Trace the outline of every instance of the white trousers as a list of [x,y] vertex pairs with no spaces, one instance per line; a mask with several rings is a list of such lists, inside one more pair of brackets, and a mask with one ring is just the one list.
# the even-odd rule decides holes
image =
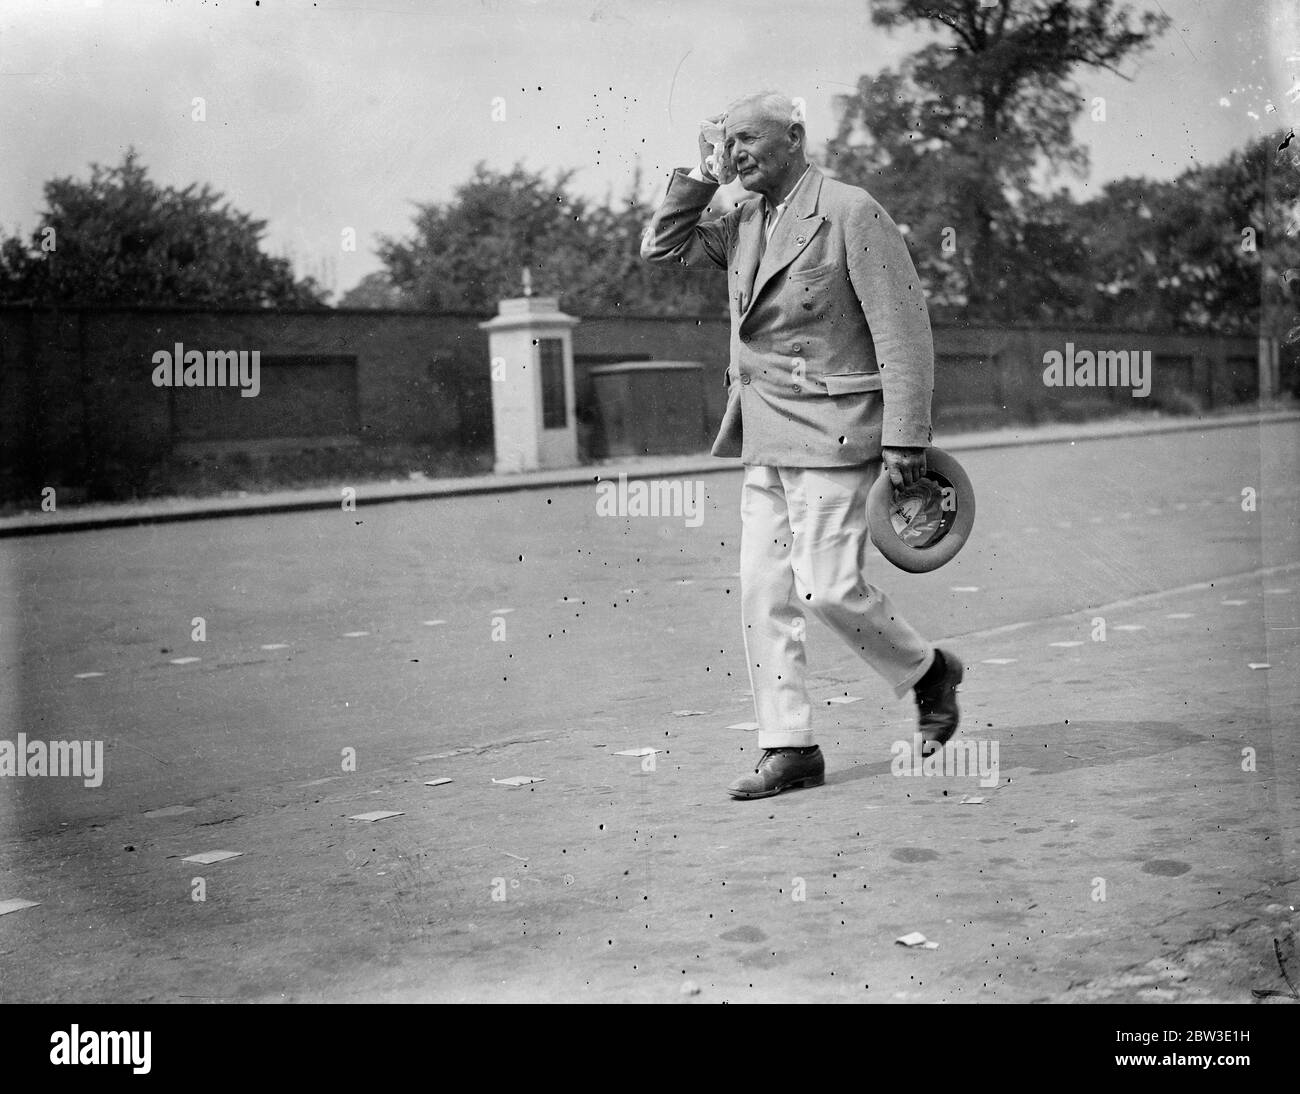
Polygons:
[[902,698],[925,673],[934,660],[934,649],[895,610],[886,594],[867,582],[864,573],[869,539],[866,522],[866,496],[880,471],[879,460],[849,468],[793,468],[746,466],[742,492],[741,587],[745,648],[759,731],[759,748],[806,747],[814,744],[810,704],[806,688],[805,619],[811,613],[842,637]]

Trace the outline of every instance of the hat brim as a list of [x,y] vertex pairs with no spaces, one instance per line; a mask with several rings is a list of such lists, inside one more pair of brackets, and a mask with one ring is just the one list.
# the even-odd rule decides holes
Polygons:
[[938,448],[931,447],[926,450],[927,473],[924,477],[941,486],[934,475],[953,488],[955,508],[943,534],[927,546],[916,546],[901,539],[895,529],[891,516],[894,506],[894,490],[884,465],[880,476],[870,489],[867,500],[867,523],[872,542],[889,562],[906,572],[923,573],[939,568],[951,560],[965,544],[972,530],[975,516],[975,497],[969,478],[954,458]]

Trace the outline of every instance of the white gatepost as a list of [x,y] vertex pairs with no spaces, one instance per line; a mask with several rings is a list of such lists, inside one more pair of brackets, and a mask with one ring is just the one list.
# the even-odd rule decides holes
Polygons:
[[578,460],[571,330],[580,320],[559,311],[557,298],[526,296],[499,301],[499,315],[478,325],[489,333],[495,458],[494,471],[501,475],[539,469],[577,466]]

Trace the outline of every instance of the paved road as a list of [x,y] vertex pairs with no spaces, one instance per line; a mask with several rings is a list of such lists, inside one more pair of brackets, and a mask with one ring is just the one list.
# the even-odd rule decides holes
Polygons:
[[[824,706],[819,727],[830,770],[826,788],[753,803],[729,802],[723,787],[755,759],[748,701],[736,593],[739,475],[702,476],[702,519],[598,516],[593,486],[3,541],[3,737],[107,741],[103,786],[52,778],[0,779],[0,897],[42,901],[0,918],[0,999],[594,998],[659,1000],[1249,998],[1249,988],[1282,988],[1269,940],[1288,930],[1297,891],[1297,643],[1300,639],[1300,450],[1293,423],[968,453],[964,458],[981,502],[974,541],[953,564],[931,575],[905,576],[878,559],[874,575],[923,634],[948,638],[973,667],[963,694],[968,737],[1000,748],[1000,781],[891,776],[890,745],[909,734],[913,715],[814,623],[808,636],[819,698],[857,700]],[[179,857],[210,849],[243,850],[243,858],[196,868]],[[904,950],[893,939],[913,929],[940,943],[937,950]],[[522,773],[547,780],[512,791],[490,781]],[[382,808],[406,814],[368,826],[348,816]],[[616,750],[659,747],[652,771]],[[168,818],[143,813],[175,804],[194,810]]]

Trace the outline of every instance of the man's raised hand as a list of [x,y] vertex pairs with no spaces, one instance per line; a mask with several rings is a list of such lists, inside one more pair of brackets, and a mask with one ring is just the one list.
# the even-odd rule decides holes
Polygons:
[[730,163],[730,157],[725,153],[723,128],[727,114],[723,113],[707,119],[701,123],[698,141],[701,171],[706,178],[725,185],[735,180],[737,176]]

